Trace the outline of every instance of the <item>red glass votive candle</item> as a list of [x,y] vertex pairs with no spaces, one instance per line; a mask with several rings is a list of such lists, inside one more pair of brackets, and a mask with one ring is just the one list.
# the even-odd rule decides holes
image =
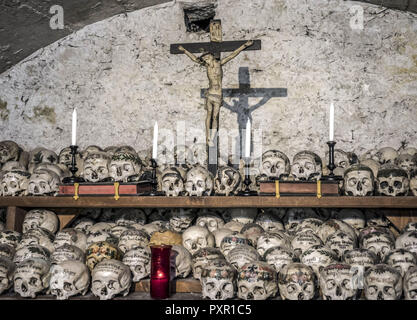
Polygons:
[[158,245],[154,246],[151,246],[151,269],[150,292],[152,299],[165,299],[169,297],[170,291],[170,260],[171,250],[172,246],[168,245]]

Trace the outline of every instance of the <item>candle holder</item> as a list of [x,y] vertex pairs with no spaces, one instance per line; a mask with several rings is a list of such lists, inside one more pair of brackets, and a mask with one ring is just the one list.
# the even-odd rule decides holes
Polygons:
[[334,141],[328,141],[327,143],[329,147],[329,162],[328,166],[327,166],[330,171],[329,175],[325,176],[323,176],[321,180],[330,181],[338,181],[343,180],[343,177],[341,176],[335,175],[333,172],[336,167],[334,163],[334,148],[336,144],[336,142]]
[[171,250],[172,246],[168,245],[157,245],[155,246],[151,246],[151,261],[150,292],[151,298],[156,299],[165,299],[169,297],[170,293],[170,278]]
[[156,171],[158,166],[156,160],[152,158],[151,160],[151,164],[152,170],[150,182],[152,190],[148,193],[145,195],[150,196],[164,196],[165,194],[166,193],[157,190],[158,188],[158,181]]
[[76,183],[85,182],[85,180],[83,178],[75,176],[75,175],[78,170],[78,169],[76,166],[76,155],[78,147],[79,146],[73,145],[72,145],[70,146],[72,159],[71,160],[71,166],[69,170],[72,174],[72,175],[73,176],[64,178],[62,182],[66,184],[72,184]]
[[255,191],[250,190],[251,181],[249,173],[250,169],[250,158],[245,158],[245,178],[243,182],[244,186],[245,185],[244,189],[238,192],[238,196],[256,196],[259,194]]

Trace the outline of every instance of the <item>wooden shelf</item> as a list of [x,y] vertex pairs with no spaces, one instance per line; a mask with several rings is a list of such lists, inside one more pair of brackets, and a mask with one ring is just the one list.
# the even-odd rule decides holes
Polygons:
[[302,207],[357,208],[383,208],[410,209],[417,208],[417,197],[324,197],[320,198],[314,197],[283,197],[279,198],[268,196],[242,197],[140,197],[133,196],[123,197],[116,201],[112,196],[105,196],[103,197],[82,197],[75,201],[72,197],[0,197],[0,207],[16,207],[29,208],[33,207],[52,208],[98,208],[121,207],[164,208],[170,207],[173,208],[228,208],[251,207],[261,208],[276,207]]

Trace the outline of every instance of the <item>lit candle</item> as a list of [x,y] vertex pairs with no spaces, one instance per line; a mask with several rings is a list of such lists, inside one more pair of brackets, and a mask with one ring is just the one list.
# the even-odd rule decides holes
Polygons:
[[165,299],[169,297],[170,293],[170,287],[171,249],[171,245],[159,245],[155,246],[151,246],[151,263],[150,286],[150,294],[153,299]]
[[158,131],[158,125],[156,121],[154,126],[153,143],[153,152],[152,157],[155,161],[157,158],[157,147]]
[[77,112],[75,107],[72,116],[72,145],[76,146],[76,135],[77,119]]
[[330,108],[329,126],[329,141],[333,141],[334,139],[334,105],[332,101]]
[[246,134],[245,151],[245,157],[249,158],[250,157],[251,141],[250,139],[251,135],[251,123],[249,117],[247,122],[246,129]]

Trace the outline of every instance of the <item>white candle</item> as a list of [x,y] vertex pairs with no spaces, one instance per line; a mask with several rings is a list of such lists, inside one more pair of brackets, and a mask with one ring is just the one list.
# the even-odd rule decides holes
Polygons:
[[76,135],[77,119],[77,112],[75,107],[72,116],[72,145],[76,146]]
[[153,151],[152,158],[156,160],[157,158],[157,147],[158,131],[158,125],[156,121],[154,126],[153,143]]
[[245,151],[245,157],[249,158],[250,156],[251,138],[250,140],[251,134],[251,123],[249,117],[247,122],[246,129],[246,134]]
[[334,105],[332,101],[330,108],[329,126],[329,141],[333,141],[334,139]]

